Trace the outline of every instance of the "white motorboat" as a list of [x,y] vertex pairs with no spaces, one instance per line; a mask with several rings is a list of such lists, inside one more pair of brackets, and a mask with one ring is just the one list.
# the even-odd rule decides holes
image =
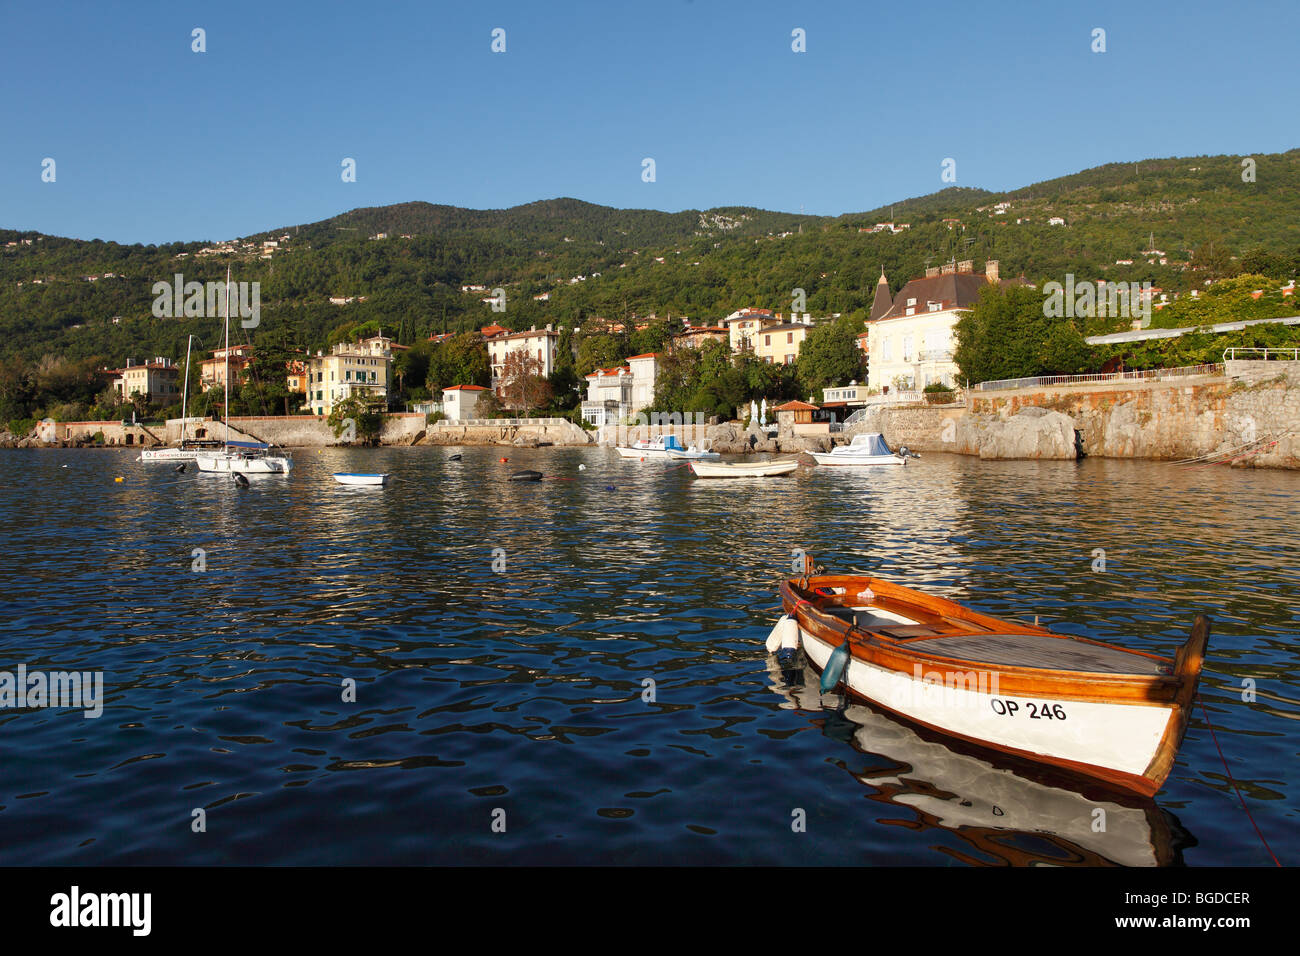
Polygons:
[[906,465],[907,458],[890,450],[882,434],[877,433],[855,435],[848,446],[840,446],[827,453],[810,453],[819,465],[838,466]]
[[386,484],[389,478],[389,473],[332,473],[333,479],[343,485],[356,486],[382,486]]
[[651,458],[668,458],[671,451],[686,452],[675,435],[662,435],[652,439],[642,439],[629,446],[617,446],[616,450],[621,457],[634,459]]
[[720,461],[720,454],[711,450],[692,445],[685,450],[668,449],[668,457],[675,460],[698,461]]
[[719,462],[691,461],[690,468],[699,478],[726,478],[771,477],[786,475],[798,469],[800,463],[795,459],[785,459],[754,462]]

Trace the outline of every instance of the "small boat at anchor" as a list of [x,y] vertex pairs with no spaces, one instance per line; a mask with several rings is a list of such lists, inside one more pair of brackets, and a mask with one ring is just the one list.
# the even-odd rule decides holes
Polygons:
[[697,448],[694,444],[685,450],[668,449],[668,457],[675,460],[696,461],[720,461],[721,455],[717,452],[703,448]]
[[905,465],[908,460],[904,449],[897,453],[890,450],[882,434],[877,433],[855,435],[849,445],[836,447],[829,453],[809,452],[819,465],[832,466],[854,466]]
[[780,593],[785,614],[768,639],[769,652],[801,646],[811,664],[822,673],[823,692],[844,683],[850,694],[919,725],[990,750],[1058,768],[1124,791],[1152,797],[1168,777],[1186,730],[1208,642],[1210,620],[1198,615],[1190,634],[1172,659],[975,612],[958,604],[873,577],[815,574],[809,557],[803,576],[782,582]]
[[785,459],[754,462],[716,462],[694,461],[690,462],[690,469],[698,478],[726,478],[775,477],[789,474],[798,469],[800,463],[795,459]]
[[229,357],[230,353],[229,328],[231,273],[228,267],[224,316],[225,320],[225,390],[223,419],[225,431],[220,450],[203,450],[193,458],[200,472],[239,475],[265,475],[272,474],[289,475],[293,462],[291,456],[273,454],[271,445],[263,442],[231,441],[229,435],[229,394],[230,382]]
[[616,446],[616,450],[621,457],[634,459],[649,458],[668,458],[670,451],[686,452],[676,435],[662,435],[651,439],[642,439],[628,446]]
[[343,485],[356,486],[383,486],[389,481],[389,473],[333,473],[332,476],[334,480]]

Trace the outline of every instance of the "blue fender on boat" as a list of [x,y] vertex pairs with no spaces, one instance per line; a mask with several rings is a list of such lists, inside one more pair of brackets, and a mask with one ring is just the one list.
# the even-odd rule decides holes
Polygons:
[[847,640],[836,647],[831,654],[821,676],[820,687],[821,693],[826,693],[835,688],[840,682],[850,658]]

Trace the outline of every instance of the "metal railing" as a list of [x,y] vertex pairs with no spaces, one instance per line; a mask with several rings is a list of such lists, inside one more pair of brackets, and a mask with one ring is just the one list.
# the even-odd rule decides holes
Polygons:
[[[1243,360],[1267,360],[1290,361],[1300,361],[1300,348],[1271,348],[1249,347],[1233,347],[1225,350],[1223,354],[1224,361]],[[1237,353],[1251,353],[1243,357]]]
[[1222,363],[1184,367],[1081,375],[1043,376],[982,382],[971,387],[976,390],[986,391],[1080,384],[1102,384],[1127,381],[1154,380],[1187,376],[1222,375],[1225,371]]
[[517,425],[558,425],[570,423],[567,419],[559,418],[504,418],[478,419],[445,420],[436,424],[455,426],[486,426],[501,427]]

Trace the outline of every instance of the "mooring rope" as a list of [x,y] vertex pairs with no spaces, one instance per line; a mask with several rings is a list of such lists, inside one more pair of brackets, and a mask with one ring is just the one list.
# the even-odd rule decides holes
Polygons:
[[1272,438],[1266,436],[1222,451],[1212,452],[1198,457],[1170,462],[1176,465],[1189,465],[1201,462],[1208,462],[1212,464],[1218,464],[1226,460],[1237,460],[1232,453],[1256,446],[1242,456],[1257,453],[1265,448],[1278,444],[1282,440],[1295,432],[1289,431]]
[[1240,802],[1260,839],[1276,866],[1280,867],[1281,865],[1259,828],[1245,801],[1237,784],[1230,771],[1211,722],[1208,716],[1208,712],[1204,702],[1198,692],[1196,696],[1201,706],[1204,719],[1209,729],[1229,780],[1237,794]]

